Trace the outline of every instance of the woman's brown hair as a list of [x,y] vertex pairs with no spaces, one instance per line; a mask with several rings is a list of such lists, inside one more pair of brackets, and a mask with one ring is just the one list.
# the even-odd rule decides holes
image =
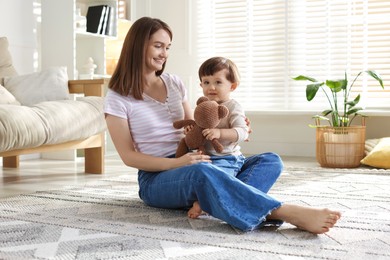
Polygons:
[[[144,84],[143,71],[145,59],[145,49],[148,41],[154,33],[161,29],[165,30],[170,35],[171,41],[173,37],[171,29],[166,23],[157,18],[143,17],[133,23],[125,38],[121,52],[117,65],[109,82],[109,88],[124,96],[132,95],[136,100],[142,100],[143,88]],[[163,73],[166,63],[164,63],[162,69],[156,72],[157,77]]]

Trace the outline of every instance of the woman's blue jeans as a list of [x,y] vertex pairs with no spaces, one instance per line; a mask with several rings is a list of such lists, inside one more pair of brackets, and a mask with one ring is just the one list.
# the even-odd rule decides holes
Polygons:
[[147,172],[140,170],[138,174],[139,188],[139,196],[149,206],[174,209],[191,207],[195,201],[199,201],[202,210],[213,216],[226,222],[231,225],[244,231],[256,229],[265,221],[267,215],[273,210],[280,207],[282,203],[266,194],[281,174],[283,168],[283,164],[279,156],[273,153],[265,153],[245,158],[232,156],[212,157],[212,163],[200,163],[160,172]]

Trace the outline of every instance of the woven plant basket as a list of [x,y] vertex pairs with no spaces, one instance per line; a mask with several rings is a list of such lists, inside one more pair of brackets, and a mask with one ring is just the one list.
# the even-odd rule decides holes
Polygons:
[[360,166],[360,162],[364,157],[365,153],[365,140],[366,128],[363,124],[363,126],[336,127],[326,126],[316,126],[316,158],[321,167],[340,168],[355,168]]

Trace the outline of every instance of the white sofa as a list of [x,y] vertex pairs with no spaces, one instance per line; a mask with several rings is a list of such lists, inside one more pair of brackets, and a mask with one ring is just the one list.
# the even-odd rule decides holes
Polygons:
[[[26,75],[18,75],[12,65],[12,60],[8,50],[8,42],[6,37],[0,37],[0,157],[3,157],[3,167],[19,167],[19,156],[23,154],[39,153],[69,149],[84,149],[85,163],[85,173],[104,173],[104,148],[106,127],[103,110],[103,102],[105,79],[89,80],[68,80],[65,67],[56,67]],[[73,97],[70,93],[78,93],[77,98]]]

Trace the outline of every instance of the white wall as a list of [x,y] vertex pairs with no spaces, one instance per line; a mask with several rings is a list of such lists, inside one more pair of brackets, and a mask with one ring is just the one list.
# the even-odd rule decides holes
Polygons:
[[0,8],[1,12],[0,19],[0,36],[4,36],[7,37],[10,45],[9,50],[10,50],[15,68],[19,74],[35,72],[37,68],[37,56],[36,54],[38,46],[38,40],[36,36],[36,23],[33,12],[33,6],[34,0],[0,0]]
[[[311,118],[313,113],[298,113],[288,112],[281,114],[275,113],[269,113],[255,112],[247,114],[251,121],[253,132],[250,136],[250,141],[242,145],[243,152],[249,154],[272,151],[287,156],[302,156],[315,157],[315,146],[316,130],[308,126],[315,124]],[[366,139],[386,137],[390,137],[390,113],[380,115],[371,113],[366,122]]]

